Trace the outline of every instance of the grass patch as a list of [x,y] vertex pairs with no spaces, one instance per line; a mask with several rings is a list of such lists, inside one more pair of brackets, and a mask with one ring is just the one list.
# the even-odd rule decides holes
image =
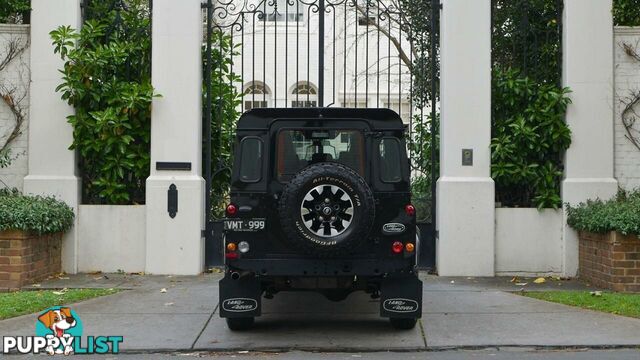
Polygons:
[[0,320],[41,311],[53,306],[66,305],[97,297],[118,293],[118,289],[69,289],[60,291],[54,290],[20,291],[5,293],[0,293]]
[[630,294],[607,292],[602,292],[602,296],[596,296],[592,295],[587,291],[551,291],[547,292],[527,292],[523,293],[524,296],[557,303],[598,311],[631,317],[640,318],[640,294]]

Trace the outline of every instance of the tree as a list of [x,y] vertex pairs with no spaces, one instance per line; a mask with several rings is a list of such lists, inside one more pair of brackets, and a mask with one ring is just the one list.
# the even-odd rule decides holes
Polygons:
[[[238,92],[236,84],[240,82],[240,77],[232,71],[232,55],[237,55],[237,44],[233,46],[231,36],[221,31],[214,31],[211,35],[212,62],[211,67],[212,71],[211,78],[211,121],[212,137],[211,158],[212,182],[209,194],[211,201],[211,210],[213,217],[222,217],[228,200],[231,175],[231,170],[233,163],[233,145],[235,138],[235,127],[240,114],[238,109],[241,103],[242,94]],[[206,47],[203,47],[203,68],[205,72],[203,87],[203,103],[205,107],[202,112],[206,114],[207,94],[206,74],[207,64]]]
[[139,204],[145,202],[145,183],[150,171],[150,147],[151,103],[154,93],[151,83],[151,33],[148,3],[143,0],[92,1],[86,12],[88,19],[78,32],[68,26],[62,26],[51,32],[55,51],[65,62],[62,71],[63,81],[56,90],[62,93],[62,98],[75,108],[75,114],[68,117],[68,121],[73,127],[73,142],[69,148],[77,149],[80,156],[79,166],[82,178],[84,202],[96,204]]

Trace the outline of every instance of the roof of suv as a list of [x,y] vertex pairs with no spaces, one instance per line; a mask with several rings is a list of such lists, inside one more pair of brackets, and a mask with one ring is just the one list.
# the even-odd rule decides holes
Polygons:
[[[237,125],[237,130],[248,129],[268,129],[274,120],[283,120],[307,122],[310,120],[364,120],[368,122],[372,128],[376,130],[403,130],[405,126],[397,113],[392,110],[384,108],[256,108],[245,112],[240,118]],[[305,124],[305,126],[319,126],[315,124]]]

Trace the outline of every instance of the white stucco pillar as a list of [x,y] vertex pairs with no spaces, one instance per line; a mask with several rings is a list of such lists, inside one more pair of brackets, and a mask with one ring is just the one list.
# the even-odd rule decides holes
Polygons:
[[[49,33],[60,25],[68,25],[78,30],[81,24],[80,0],[32,0],[30,62],[31,83],[30,87],[29,130],[29,172],[24,181],[24,193],[31,194],[52,195],[64,201],[74,209],[77,224],[78,205],[80,201],[80,181],[77,175],[76,152],[68,149],[73,140],[72,128],[65,118],[74,112],[73,108],[61,99],[61,94],[54,90],[62,82],[60,70],[64,63],[54,51]],[[77,225],[64,235],[62,253],[62,266],[64,271],[74,274],[77,270]]]
[[[441,123],[440,178],[437,183],[437,228],[439,233],[437,241],[437,267],[440,275],[451,276],[494,276],[494,240],[495,226],[494,183],[490,176],[491,98],[491,13],[490,0],[442,0],[443,8],[441,16]],[[472,163],[463,163],[463,151],[468,155],[472,150]]]
[[[563,19],[563,85],[570,88],[572,103],[568,108],[566,120],[572,132],[572,143],[565,155],[565,178],[562,185],[563,202],[574,204],[592,198],[608,199],[617,192],[617,182],[614,177],[613,69],[613,28],[611,11],[612,7],[612,0],[565,0]],[[564,251],[564,273],[567,277],[576,275],[578,266],[578,244],[576,232],[567,226],[565,218],[563,235]]]
[[[153,100],[151,140],[151,174],[146,183],[146,272],[157,274],[199,274],[204,268],[204,241],[201,233],[204,228],[204,181],[201,175],[202,110],[201,106],[202,80],[201,46],[203,39],[200,0],[154,0],[153,13],[152,82],[156,92],[162,96]],[[167,210],[168,190],[173,183],[178,190],[178,210],[175,217],[171,218]],[[179,162],[191,164],[191,171],[156,170],[157,162]]]

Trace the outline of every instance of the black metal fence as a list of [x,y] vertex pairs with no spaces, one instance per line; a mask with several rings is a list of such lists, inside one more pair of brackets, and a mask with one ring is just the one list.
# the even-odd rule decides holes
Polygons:
[[561,85],[562,72],[562,18],[564,4],[563,0],[492,0],[492,54],[494,67],[499,66],[503,68],[515,68],[520,70],[523,76],[527,76],[538,82],[544,82]]
[[[425,122],[430,111],[436,118],[437,36],[437,17],[440,8],[437,0],[421,1],[428,6],[423,11],[415,8],[416,3],[397,0],[209,0],[203,4],[203,24],[206,28],[205,73],[204,163],[207,188],[211,190],[219,177],[229,167],[229,158],[222,162],[212,157],[212,153],[223,160],[225,155],[214,153],[222,144],[212,141],[233,141],[233,136],[221,136],[224,131],[234,132],[228,124],[229,106],[224,105],[225,95],[219,92],[234,89],[240,96],[237,114],[256,107],[324,107],[389,108],[396,111],[407,124],[411,141],[416,123]],[[220,201],[210,196],[207,200],[207,235],[212,236],[213,219]],[[435,218],[434,196],[428,196],[424,205],[432,210],[427,221],[432,223]],[[433,225],[427,234],[422,234],[423,238],[434,238]],[[432,142],[436,138],[432,126],[428,126]],[[222,77],[228,80],[227,86],[215,82]],[[429,96],[415,96],[418,88]],[[435,148],[428,156],[434,158],[438,156]],[[435,180],[429,193],[434,194]],[[226,53],[227,59],[219,58]],[[417,21],[424,26],[416,26]],[[412,5],[411,11],[405,10]]]

